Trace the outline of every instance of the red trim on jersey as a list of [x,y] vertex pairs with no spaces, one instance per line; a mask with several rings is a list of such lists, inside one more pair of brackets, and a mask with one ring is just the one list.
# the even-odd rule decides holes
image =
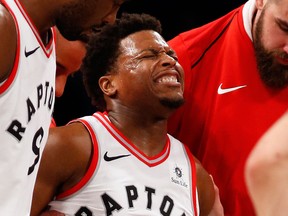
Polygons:
[[52,117],[51,119],[50,128],[56,127],[57,125],[55,119]]
[[197,191],[197,184],[196,167],[194,158],[191,152],[187,146],[185,145],[184,145],[187,155],[188,155],[191,167],[191,175],[192,189],[191,189],[193,205],[195,215],[198,215],[198,210],[196,200],[197,202],[197,195],[196,197]]
[[14,64],[11,72],[7,79],[4,81],[0,87],[0,94],[7,90],[14,80],[14,79],[16,76],[17,71],[19,62],[20,50],[20,33],[17,20],[15,16],[15,15],[11,9],[4,0],[3,3],[8,10],[9,12],[12,16],[14,20],[17,34],[17,41],[16,52]]
[[118,142],[129,151],[136,157],[145,164],[150,167],[156,166],[160,164],[165,161],[168,157],[170,153],[170,140],[168,136],[167,135],[167,140],[164,148],[158,155],[151,157],[146,156],[143,152],[139,149],[128,139],[108,120],[106,112],[102,113],[98,112],[93,114],[93,118],[94,117],[99,120],[102,124]]
[[15,2],[19,9],[29,25],[38,41],[42,49],[47,57],[48,58],[49,58],[53,50],[52,41],[53,43],[52,37],[54,40],[54,34],[51,27],[51,32],[52,36],[49,40],[49,42],[46,46],[44,45],[37,29],[34,25],[31,18],[30,17],[26,12],[26,11],[23,7],[21,3],[17,0],[15,0]]
[[92,128],[88,122],[82,119],[77,119],[68,123],[76,122],[80,122],[85,126],[89,133],[91,137],[93,146],[93,153],[91,162],[87,171],[82,179],[75,185],[71,188],[63,192],[56,196],[56,199],[62,199],[67,197],[73,194],[78,191],[83,187],[84,187],[89,180],[90,180],[93,175],[98,163],[98,153],[99,155],[98,143],[94,132]]

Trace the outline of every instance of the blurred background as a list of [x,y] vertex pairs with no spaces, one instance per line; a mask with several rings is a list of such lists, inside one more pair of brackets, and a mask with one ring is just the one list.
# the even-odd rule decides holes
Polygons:
[[[169,0],[133,0],[125,3],[121,8],[119,12],[119,16],[122,12],[137,13],[147,13],[153,15],[162,22],[163,36],[168,41],[180,33],[202,25],[218,18],[246,2],[246,0],[211,0],[207,1],[203,0],[199,1],[185,0],[179,0],[175,1]],[[87,96],[82,82],[81,73],[76,73],[68,78],[64,93],[62,97],[56,98],[54,111],[53,115],[58,126],[64,125],[69,121],[78,117],[92,114],[97,110],[90,105],[90,100]]]

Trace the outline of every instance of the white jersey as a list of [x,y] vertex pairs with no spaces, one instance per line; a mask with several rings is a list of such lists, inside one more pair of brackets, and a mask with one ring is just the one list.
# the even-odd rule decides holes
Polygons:
[[1,0],[2,4],[9,10],[14,19],[17,30],[17,49],[13,68],[12,72],[8,78],[0,84],[0,169],[0,215],[11,216],[22,216],[30,215],[30,210],[33,190],[41,154],[46,142],[54,104],[56,62],[54,50],[54,33],[50,32],[51,39],[46,47],[43,44],[37,31],[29,19],[18,0]]
[[87,116],[77,120],[83,123],[89,132],[92,140],[94,149],[90,167],[82,180],[75,186],[71,189],[59,195],[55,200],[50,203],[51,208],[69,215],[89,215],[100,216],[109,215],[126,216],[130,215],[153,216],[165,215],[182,216],[190,216],[199,215],[198,199],[196,185],[196,176],[195,163],[193,157],[183,144],[169,135],[167,135],[167,142],[164,149],[159,155],[152,157],[147,157],[116,128],[109,120],[106,113],[101,113],[97,112],[92,116]]

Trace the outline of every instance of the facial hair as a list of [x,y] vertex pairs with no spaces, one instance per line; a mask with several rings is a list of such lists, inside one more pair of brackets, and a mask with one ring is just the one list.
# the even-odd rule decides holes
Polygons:
[[176,109],[180,107],[180,106],[184,104],[184,100],[183,98],[179,99],[174,99],[174,100],[166,98],[162,98],[161,100],[160,98],[160,103],[164,106],[171,109]]
[[82,2],[78,3],[73,2],[69,3],[68,4],[63,6],[61,13],[60,11],[59,13],[61,17],[59,17],[55,20],[55,24],[60,32],[63,36],[65,38],[70,41],[73,41],[81,39],[81,34],[83,30],[81,23],[85,23],[85,17],[78,13],[80,12],[78,11],[85,10],[85,4],[84,0]]
[[281,53],[278,51],[270,51],[265,48],[261,40],[262,39],[263,31],[263,24],[264,20],[265,8],[264,8],[255,27],[254,47],[258,69],[262,80],[267,86],[272,88],[275,89],[281,89],[287,86],[288,86],[288,67],[287,65],[283,65],[277,62],[275,58],[276,55],[281,57],[284,58],[288,58],[288,54],[284,53],[285,52]]

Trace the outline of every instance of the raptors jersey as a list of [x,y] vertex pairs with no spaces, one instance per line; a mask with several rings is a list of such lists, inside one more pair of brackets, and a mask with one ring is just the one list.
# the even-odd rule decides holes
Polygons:
[[4,82],[0,83],[0,105],[1,109],[0,116],[0,174],[1,178],[0,183],[0,215],[12,216],[29,215],[34,184],[39,165],[40,157],[43,149],[46,143],[54,102],[54,95],[55,89],[54,84],[56,67],[54,49],[54,38],[51,39],[46,47],[43,44],[37,31],[31,22],[18,0],[1,0],[2,3],[13,16],[17,31],[17,49],[13,69],[10,75]]
[[288,88],[280,90],[273,90],[265,86],[260,77],[257,68],[253,44],[251,40],[251,32],[252,20],[255,10],[255,0],[250,0],[245,4],[222,17],[201,27],[182,33],[168,42],[178,55],[179,61],[185,71],[185,88],[184,92],[185,104],[173,114],[169,121],[168,133],[175,137],[187,145],[195,156],[199,159],[204,167],[213,177],[215,183],[219,188],[221,200],[226,216],[251,216],[255,215],[252,204],[247,191],[244,179],[244,167],[247,157],[257,141],[266,131],[288,108]]
[[95,215],[93,216],[110,215],[133,216],[137,215],[148,216],[156,215],[191,216],[198,215],[198,205],[196,187],[196,174],[194,161],[192,156],[182,144],[171,136],[167,135],[167,142],[165,147],[159,155],[152,157],[147,157],[116,128],[109,120],[106,114],[97,112],[92,116],[79,119],[86,127],[90,134],[94,147],[93,156],[90,167],[87,173],[80,183],[70,190],[59,195],[56,200],[51,202],[52,209],[65,213],[67,215]]

